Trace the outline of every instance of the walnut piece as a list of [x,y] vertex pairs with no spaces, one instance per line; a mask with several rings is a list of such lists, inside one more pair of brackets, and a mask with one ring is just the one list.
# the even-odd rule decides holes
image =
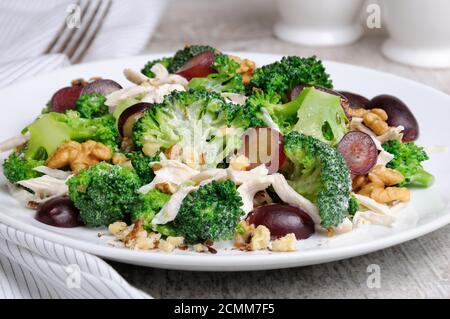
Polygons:
[[247,170],[250,166],[250,160],[246,156],[241,154],[242,155],[233,155],[230,159],[230,167],[234,170],[238,170],[243,171]]
[[184,238],[182,237],[175,237],[169,236],[164,240],[160,240],[158,246],[159,249],[164,252],[171,252],[176,248],[182,245],[184,241]]
[[382,165],[377,165],[365,176],[358,176],[353,179],[353,191],[361,195],[369,197],[382,204],[391,204],[397,201],[406,202],[410,200],[410,191],[404,187],[391,187],[400,183],[404,180],[403,174],[393,169],[387,168]]
[[108,228],[111,234],[115,236],[121,233],[128,227],[126,223],[124,222],[118,221],[114,223],[113,223],[108,226]]
[[371,171],[368,176],[368,177],[371,182],[375,182],[382,183],[389,186],[395,185],[401,183],[404,179],[403,175],[399,172],[395,170],[381,165],[376,165]]
[[145,155],[150,156],[154,156],[158,152],[161,147],[161,145],[160,144],[152,143],[145,143],[143,146],[142,150]]
[[203,244],[200,243],[198,244],[193,245],[193,247],[194,251],[200,253],[207,252],[209,251],[207,246]]
[[114,153],[114,155],[112,157],[112,163],[115,164],[122,164],[128,161],[128,159],[124,154],[120,153]]
[[[377,136],[382,135],[388,131],[389,127],[386,121],[387,120],[387,114],[383,111],[385,110],[377,109],[373,109],[365,114],[364,113],[363,119],[363,123],[373,131]],[[378,110],[381,110],[386,116],[380,116],[381,112],[378,112]]]
[[256,68],[256,63],[248,59],[242,59],[239,57],[235,56],[231,56],[229,57],[240,64],[240,65],[236,72],[242,75],[242,81],[244,84],[248,84],[250,82],[251,78],[253,75]]
[[46,166],[57,169],[70,166],[71,170],[76,173],[83,169],[87,168],[100,162],[110,160],[112,157],[112,153],[109,147],[101,143],[90,140],[82,143],[71,141],[65,143],[58,147],[54,154],[46,161]]
[[234,240],[234,246],[240,248],[245,248],[245,247],[250,241],[252,235],[255,229],[254,225],[250,225],[247,221],[243,220],[239,224],[235,233]]
[[258,225],[260,226],[257,226],[252,235],[248,249],[252,251],[267,249],[269,245],[270,239],[270,232],[268,228],[267,227],[263,225]]
[[353,117],[358,117],[363,119],[364,125],[370,129],[378,136],[385,134],[389,131],[389,126],[386,121],[387,121],[388,117],[387,113],[382,109],[378,108],[368,109],[359,108],[357,109],[349,108],[349,114]]
[[388,204],[397,201],[404,202],[408,202],[410,199],[410,191],[405,187],[388,187],[386,188],[375,188],[372,192],[370,197],[376,201],[380,203]]
[[272,243],[272,251],[283,252],[291,252],[296,250],[296,237],[294,233],[290,233],[286,235],[285,236],[275,240]]
[[143,220],[138,220],[128,227],[126,223],[118,221],[109,225],[109,231],[128,248],[132,249],[141,250],[146,250],[155,249],[160,239],[161,235],[157,233],[148,233],[143,227]]
[[156,189],[164,193],[169,194],[173,194],[178,190],[177,186],[173,183],[169,182],[163,182],[161,183],[157,183],[155,186]]

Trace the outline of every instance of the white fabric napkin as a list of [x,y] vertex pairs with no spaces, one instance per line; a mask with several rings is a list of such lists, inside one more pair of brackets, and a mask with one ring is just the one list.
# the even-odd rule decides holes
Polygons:
[[[0,87],[8,85],[18,80],[27,78],[66,66],[73,62],[87,61],[138,54],[142,50],[149,39],[166,5],[166,0],[16,0],[0,2]],[[150,298],[150,296],[129,285],[113,268],[96,256],[25,233],[8,225],[0,223],[0,298]],[[81,25],[79,29],[75,28],[72,33],[65,29],[68,22],[73,22],[67,13],[73,14],[73,3],[78,5],[81,11]],[[83,15],[93,17],[89,28],[83,29]],[[91,10],[103,10],[104,14],[98,17]],[[84,26],[89,25],[86,20]],[[84,44],[78,47],[77,43]]]
[[11,298],[60,298],[64,299],[75,298],[84,298],[88,299],[95,298],[130,298],[137,299],[150,298],[147,294],[131,286],[108,264],[96,256],[34,236],[0,223],[0,299]]
[[[5,86],[20,78],[24,79],[42,73],[56,65],[63,65],[69,61],[75,63],[135,55],[142,51],[149,40],[161,17],[167,4],[166,0],[15,0],[13,1],[0,1],[0,87]],[[49,54],[53,56],[50,60],[45,57]]]

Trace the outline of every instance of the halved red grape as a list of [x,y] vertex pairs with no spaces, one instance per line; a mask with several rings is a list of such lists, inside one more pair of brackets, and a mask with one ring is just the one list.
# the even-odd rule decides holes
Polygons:
[[120,115],[118,121],[118,125],[119,133],[124,137],[132,137],[132,133],[133,127],[137,120],[143,116],[144,110],[153,106],[154,105],[150,103],[140,102],[129,107],[124,110]]
[[[337,91],[320,86],[316,85],[313,85],[312,87],[329,94],[335,95],[340,97],[340,102],[343,109],[348,119],[352,119],[349,113],[349,107],[350,109],[349,101],[346,96]],[[311,87],[311,85],[305,85],[301,84],[294,87],[289,94],[289,99],[292,100],[296,98],[303,90],[306,87]]]
[[193,78],[200,77],[205,77],[212,73],[216,73],[216,71],[212,68],[213,62],[214,64],[215,56],[213,52],[205,51],[193,57],[186,62],[176,73],[177,74],[184,77],[189,81]]
[[396,97],[391,95],[378,95],[370,100],[366,107],[368,109],[376,108],[380,108],[386,111],[388,118],[387,123],[391,126],[397,126],[402,125],[404,128],[403,142],[408,142],[417,140],[419,133],[419,126],[417,121],[415,117],[411,111],[405,103]]
[[253,168],[262,164],[265,164],[270,174],[274,173],[285,166],[287,163],[286,157],[284,153],[284,140],[281,133],[273,129],[269,128],[258,127],[256,128],[251,128],[245,132],[242,138],[243,139],[243,143],[238,153],[246,156],[251,162],[250,168]]
[[369,101],[367,98],[361,95],[354,93],[346,91],[337,91],[341,94],[347,98],[349,103],[349,107],[354,108],[365,108]]
[[353,131],[346,134],[339,143],[337,149],[343,156],[351,173],[354,175],[365,175],[376,165],[378,156],[378,151],[375,143],[369,135],[365,133],[357,131]]
[[262,225],[266,226],[270,231],[272,239],[279,238],[284,236],[290,233],[294,233],[297,239],[308,239],[315,231],[315,226],[313,221],[310,216],[299,208],[285,204],[270,204],[272,205],[261,206],[254,209],[247,218],[247,220],[250,224],[254,224],[255,226]]
[[66,196],[60,196],[51,199],[41,204],[38,209],[37,213],[35,217],[37,220],[48,225],[65,228],[77,227],[82,225],[79,215],[79,211],[74,205],[72,201]]
[[99,93],[106,96],[107,95],[115,91],[122,89],[122,86],[116,82],[112,80],[108,79],[100,79],[89,83],[85,86],[83,88],[81,92],[81,94],[92,93]]
[[74,86],[72,87],[65,87],[56,91],[52,97],[50,102],[51,106],[50,110],[53,112],[58,112],[62,113],[69,109],[74,109],[76,105],[76,102],[81,94],[82,88],[81,86]]

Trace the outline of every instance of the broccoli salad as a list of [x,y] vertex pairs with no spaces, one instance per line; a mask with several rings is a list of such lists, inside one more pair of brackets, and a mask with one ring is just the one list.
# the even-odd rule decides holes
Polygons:
[[124,75],[132,83],[125,87],[112,80],[99,78],[79,79],[55,92],[40,114],[18,135],[0,144],[1,152],[11,151],[2,164],[11,194],[28,207],[36,210],[36,219],[54,227],[107,227],[114,240],[114,245],[134,249],[170,252],[177,249],[216,254],[215,242],[231,241],[233,249],[245,251],[268,250],[276,252],[296,251],[297,240],[305,240],[314,234],[332,236],[348,232],[367,224],[396,226],[396,212],[410,201],[410,186],[428,188],[435,178],[421,166],[428,156],[424,149],[415,143],[419,133],[419,126],[413,114],[403,102],[394,96],[382,95],[369,99],[355,93],[334,90],[331,78],[318,58],[291,56],[258,68],[252,60],[226,54],[208,45],[191,45],[181,49],[172,56],[148,62],[140,71],[125,68]]

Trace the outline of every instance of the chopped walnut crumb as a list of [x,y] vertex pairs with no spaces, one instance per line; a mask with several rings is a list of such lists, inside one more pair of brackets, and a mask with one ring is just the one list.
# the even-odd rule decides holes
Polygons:
[[244,171],[247,170],[250,166],[250,160],[244,155],[233,155],[230,160],[230,167],[234,170]]
[[112,157],[112,163],[115,164],[122,164],[128,161],[128,159],[124,154],[120,153],[114,153],[114,155]]
[[164,193],[168,194],[172,194],[176,192],[177,190],[178,189],[176,185],[170,182],[164,182],[160,183],[157,183],[155,186],[156,189]]
[[175,237],[169,236],[164,240],[160,240],[158,246],[159,249],[164,252],[171,252],[176,248],[183,245],[184,239],[183,237]]
[[143,146],[142,150],[145,155],[150,156],[154,156],[159,150],[161,146],[162,145],[150,143],[145,143]]
[[242,220],[238,225],[236,229],[237,229],[235,233],[234,240],[234,246],[238,248],[245,248],[246,246],[250,241],[252,235],[255,229],[254,225],[251,225],[246,222],[248,221]]
[[248,246],[249,250],[253,251],[258,250],[267,249],[269,245],[270,239],[270,232],[269,230],[266,226],[260,225],[258,226],[257,226],[253,233],[251,238],[250,243]]
[[286,235],[285,236],[275,240],[272,243],[272,251],[281,252],[291,252],[296,250],[296,239],[295,234],[291,233],[290,233]]
[[242,75],[242,81],[244,84],[248,84],[250,82],[251,78],[253,75],[256,68],[256,63],[248,59],[242,59],[239,57],[235,56],[231,56],[229,57],[240,64],[240,65],[236,72]]
[[110,224],[108,227],[109,230],[112,235],[117,235],[122,232],[128,227],[126,223],[125,222],[117,221],[117,222]]
[[208,252],[208,247],[206,245],[202,244],[197,244],[193,245],[193,248],[195,252],[203,253],[204,252]]

